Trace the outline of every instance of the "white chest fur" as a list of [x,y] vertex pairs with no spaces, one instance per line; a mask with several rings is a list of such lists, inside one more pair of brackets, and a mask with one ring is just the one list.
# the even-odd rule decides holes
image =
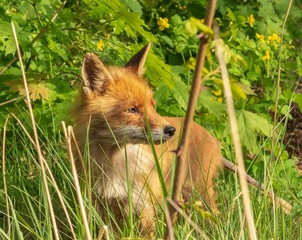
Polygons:
[[97,193],[100,198],[110,199],[111,198],[116,198],[121,199],[128,198],[130,192],[134,203],[141,202],[145,197],[148,186],[148,182],[152,180],[152,171],[154,168],[154,157],[148,146],[138,144],[132,145],[128,144],[128,145],[115,153],[111,156],[107,156],[106,159],[102,159],[105,167],[99,166],[99,178],[97,178],[94,186]]

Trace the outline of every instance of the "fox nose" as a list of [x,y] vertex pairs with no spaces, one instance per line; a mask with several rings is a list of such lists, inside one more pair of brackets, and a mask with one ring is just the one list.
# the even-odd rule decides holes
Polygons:
[[171,137],[175,134],[173,133],[177,130],[172,126],[166,126],[163,130],[165,134],[169,135]]

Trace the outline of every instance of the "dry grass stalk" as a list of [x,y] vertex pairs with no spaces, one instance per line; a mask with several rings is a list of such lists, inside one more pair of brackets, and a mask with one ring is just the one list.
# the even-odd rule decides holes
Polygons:
[[109,237],[108,227],[106,226],[104,226],[100,228],[98,235],[97,240],[102,240],[103,235],[105,234],[105,239],[107,240],[111,239]]
[[9,114],[6,118],[3,128],[3,137],[2,154],[2,164],[3,180],[4,190],[6,203],[7,217],[8,233],[7,231],[8,238],[10,238],[11,230],[10,212],[9,202],[8,195],[6,180],[6,168],[5,153],[6,147],[5,149],[6,143],[6,132],[9,116]]
[[[89,184],[89,177],[88,179],[87,169],[81,152],[79,147],[75,136],[73,131],[71,131],[71,135],[72,143],[76,150],[78,159],[79,160],[81,164],[82,172],[84,175],[85,183]],[[91,203],[92,201],[92,197],[90,193],[90,189],[88,188],[86,188],[86,193],[88,198],[88,202]],[[88,209],[87,212],[87,219],[90,219],[91,212],[89,207]]]
[[0,107],[7,104],[15,101],[19,99],[17,98],[13,98],[15,99],[11,99],[7,101],[0,103]]
[[[68,213],[67,208],[60,190],[57,184],[50,168],[47,162],[43,156],[43,161],[45,165],[48,174],[49,174],[51,181],[51,183],[54,187],[58,195],[59,199],[60,202],[68,222],[73,238],[74,239],[76,239],[76,237],[70,217]],[[10,113],[10,114],[18,123],[23,130],[26,135],[32,144],[36,147],[35,142],[30,135],[27,130],[18,117],[16,117],[14,113]]]
[[257,239],[253,214],[249,192],[247,181],[243,157],[240,140],[236,118],[231,88],[228,74],[226,64],[224,60],[224,56],[223,49],[220,42],[219,35],[219,30],[218,25],[215,24],[214,29],[215,37],[215,41],[216,55],[218,59],[221,69],[221,75],[223,82],[228,114],[229,116],[229,120],[231,128],[231,133],[233,141],[234,148],[236,161],[238,165],[237,171],[241,188],[243,199],[244,211],[248,225],[249,232],[250,236],[250,239]]
[[42,175],[43,183],[45,188],[48,205],[53,226],[53,230],[54,236],[55,239],[59,240],[59,235],[57,226],[53,207],[50,194],[47,178],[44,166],[43,158],[41,150],[37,131],[36,126],[35,120],[31,104],[31,100],[29,96],[29,94],[26,76],[20,49],[15,27],[13,22],[11,22],[14,39],[16,46],[18,58],[19,60],[22,73],[23,83],[24,81],[24,87],[26,95],[26,103],[29,111],[33,132],[34,136],[35,146],[37,153]]
[[[186,158],[185,159],[189,137],[189,130],[191,125],[193,121],[195,110],[196,103],[200,92],[200,88],[202,84],[202,80],[201,75],[205,60],[206,55],[207,43],[208,40],[206,36],[200,39],[200,43],[199,48],[194,76],[192,84],[191,92],[189,100],[187,113],[184,122],[181,141],[179,146],[176,152],[176,169],[174,182],[173,187],[172,198],[174,202],[178,202],[182,189],[183,184],[186,174],[188,170],[188,164]],[[213,1],[209,1],[205,20],[205,24],[211,28],[215,11],[216,4],[216,0],[211,0]],[[173,226],[176,220],[178,212],[174,208],[171,204],[168,204],[169,208],[171,221]],[[173,228],[166,228],[165,239],[172,239],[173,233]]]
[[68,126],[68,128],[66,128],[66,124],[63,120],[62,125],[66,141],[66,144],[72,172],[74,184],[81,215],[84,226],[86,238],[86,240],[92,240],[91,234],[90,232],[89,225],[87,217],[83,200],[81,193],[80,184],[79,185],[78,174],[76,168],[75,162],[72,149],[72,142],[73,130],[71,126]]

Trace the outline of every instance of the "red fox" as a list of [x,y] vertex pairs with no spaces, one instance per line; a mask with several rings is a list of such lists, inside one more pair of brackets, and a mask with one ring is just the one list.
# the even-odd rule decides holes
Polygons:
[[[80,149],[84,151],[86,142],[89,147],[90,161],[89,165],[92,176],[93,189],[98,202],[101,215],[105,202],[119,219],[129,214],[129,199],[132,199],[134,213],[139,216],[141,229],[144,234],[155,231],[154,207],[164,201],[159,176],[155,166],[154,156],[150,143],[151,137],[154,145],[166,186],[170,189],[175,153],[181,130],[182,118],[162,117],[155,111],[155,102],[151,88],[143,77],[145,60],[150,47],[149,43],[132,57],[123,67],[107,66],[94,54],[90,53],[86,55],[82,65],[83,88],[79,102],[75,110],[75,133]],[[187,154],[189,162],[189,172],[183,188],[183,199],[189,199],[193,191],[201,196],[212,210],[216,212],[215,193],[212,179],[216,176],[221,163],[221,155],[218,141],[199,125],[194,123],[191,130],[190,141]]]

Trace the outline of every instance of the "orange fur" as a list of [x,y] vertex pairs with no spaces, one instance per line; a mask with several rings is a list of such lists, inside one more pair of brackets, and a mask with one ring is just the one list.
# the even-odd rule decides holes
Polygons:
[[[136,214],[141,217],[141,228],[144,233],[155,230],[154,217],[154,206],[163,202],[162,192],[159,177],[155,167],[154,157],[150,146],[147,132],[148,124],[155,144],[155,148],[168,189],[170,188],[171,176],[171,170],[175,157],[173,152],[176,148],[179,139],[182,122],[181,118],[160,117],[155,110],[155,102],[153,98],[153,92],[143,78],[143,67],[150,44],[148,44],[123,67],[107,67],[93,54],[88,54],[85,58],[82,71],[84,84],[80,100],[74,112],[76,136],[81,150],[84,151],[86,138],[88,133],[89,148],[93,187],[101,212],[104,201],[108,204],[119,219],[127,215],[128,207],[128,194],[127,181],[130,181],[134,209]],[[213,180],[221,164],[221,158],[219,144],[205,129],[195,122],[192,127],[188,152],[189,168],[188,175],[183,188],[183,198],[188,199],[193,191],[197,191],[211,208],[216,212],[215,196]]]

